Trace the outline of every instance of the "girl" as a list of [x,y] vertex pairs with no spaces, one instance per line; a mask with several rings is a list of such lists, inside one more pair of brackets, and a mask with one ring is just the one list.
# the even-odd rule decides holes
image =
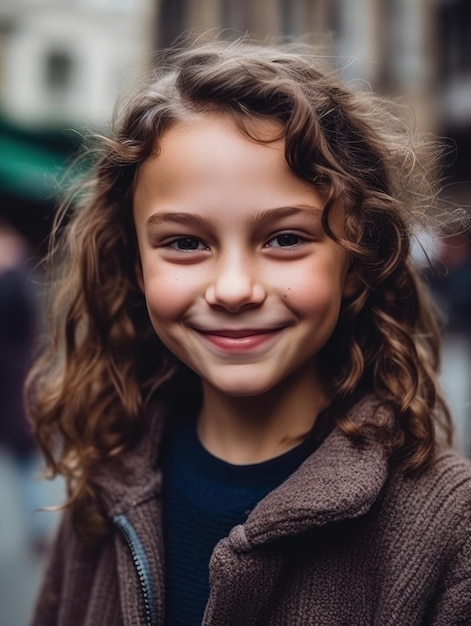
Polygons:
[[67,206],[73,214],[53,252],[61,261],[52,319],[53,341],[38,362],[29,382],[29,399],[37,436],[52,472],[66,475],[70,495],[33,621],[33,625],[327,625],[471,624],[471,472],[469,464],[450,449],[451,420],[438,386],[439,336],[435,310],[409,253],[411,228],[433,210],[433,190],[427,179],[437,155],[428,156],[387,104],[369,94],[353,92],[314,60],[297,53],[240,42],[169,52],[151,85],[128,100],[104,146],[93,176]]

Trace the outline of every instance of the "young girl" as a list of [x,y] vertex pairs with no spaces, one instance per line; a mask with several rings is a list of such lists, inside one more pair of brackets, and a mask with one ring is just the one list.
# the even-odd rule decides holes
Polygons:
[[409,253],[412,228],[433,212],[434,195],[427,176],[436,160],[409,132],[389,104],[368,94],[353,92],[315,60],[297,53],[245,43],[217,43],[168,53],[150,86],[128,100],[104,146],[93,176],[65,206],[73,213],[54,250],[60,268],[52,318],[53,338],[30,378],[29,397],[36,433],[52,472],[66,475],[70,495],[32,623],[36,626],[193,625],[454,625],[471,623],[471,466],[450,449],[451,420],[438,386],[439,340],[435,310]]

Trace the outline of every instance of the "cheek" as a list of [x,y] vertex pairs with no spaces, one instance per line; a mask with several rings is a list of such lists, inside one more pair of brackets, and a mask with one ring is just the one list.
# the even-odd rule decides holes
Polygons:
[[313,323],[318,327],[327,326],[332,326],[332,321],[337,319],[339,314],[341,299],[337,292],[334,293],[330,290],[315,288],[305,288],[304,290],[293,294],[288,292],[285,299],[286,305],[294,311],[300,318]]
[[153,269],[151,273],[144,270],[143,276],[145,297],[149,313],[154,326],[173,322],[178,320],[192,304],[197,296],[195,282],[184,272],[156,271]]
[[329,272],[320,272],[318,268],[311,268],[311,271],[301,272],[292,277],[283,290],[283,296],[285,304],[295,312],[304,317],[318,316],[323,315],[331,311],[334,313],[339,311],[341,302],[341,282],[337,273]]

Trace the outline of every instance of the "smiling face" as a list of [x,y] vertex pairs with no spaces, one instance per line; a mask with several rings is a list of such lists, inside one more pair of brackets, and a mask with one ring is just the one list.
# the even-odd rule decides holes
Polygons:
[[[317,373],[317,355],[331,335],[337,323],[342,297],[352,293],[354,284],[346,251],[326,236],[321,225],[324,198],[289,168],[284,157],[284,141],[263,144],[247,139],[228,116],[204,116],[178,123],[166,131],[159,145],[159,155],[150,157],[139,170],[134,192],[134,216],[142,269],[142,284],[152,324],[159,337],[175,355],[202,378],[204,389],[211,388],[226,396],[255,396],[271,391],[287,381],[301,378],[314,388],[320,385]],[[274,124],[260,121],[253,126],[263,138],[280,131]]]

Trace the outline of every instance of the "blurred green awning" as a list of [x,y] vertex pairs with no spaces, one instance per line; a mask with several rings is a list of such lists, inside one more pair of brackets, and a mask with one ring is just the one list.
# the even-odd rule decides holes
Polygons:
[[59,182],[67,166],[68,161],[71,155],[77,148],[77,144],[64,135],[63,131],[30,131],[12,125],[0,118],[0,194],[30,200],[36,200],[44,202],[54,201],[59,191]]
[[0,136],[0,188],[2,192],[14,196],[25,197],[47,201],[53,199],[56,194],[57,183],[55,182],[63,171],[63,157],[49,150],[19,141],[12,138]]

